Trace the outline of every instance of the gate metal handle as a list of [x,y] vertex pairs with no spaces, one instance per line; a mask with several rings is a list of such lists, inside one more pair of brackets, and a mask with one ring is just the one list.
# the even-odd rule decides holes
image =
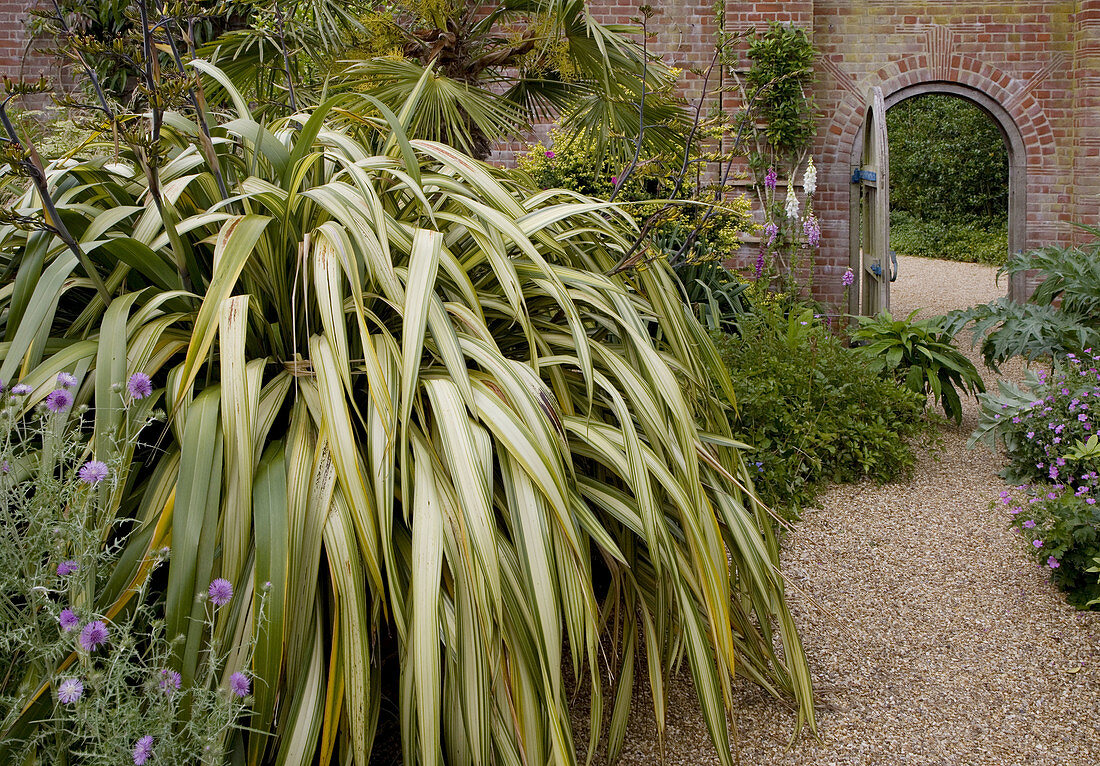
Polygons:
[[[899,270],[896,251],[890,251],[889,255],[892,263],[890,282],[896,282],[898,276]],[[873,274],[878,277],[882,277],[882,269],[878,262],[871,264],[870,269]]]

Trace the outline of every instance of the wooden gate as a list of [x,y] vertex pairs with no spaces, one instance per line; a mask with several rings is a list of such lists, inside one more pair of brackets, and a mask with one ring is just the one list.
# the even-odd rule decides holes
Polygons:
[[889,162],[884,98],[881,88],[875,87],[869,91],[865,103],[866,122],[864,127],[862,157],[859,165],[852,169],[851,181],[853,186],[850,226],[850,263],[857,279],[849,291],[849,314],[872,315],[889,310],[891,265],[889,251]]

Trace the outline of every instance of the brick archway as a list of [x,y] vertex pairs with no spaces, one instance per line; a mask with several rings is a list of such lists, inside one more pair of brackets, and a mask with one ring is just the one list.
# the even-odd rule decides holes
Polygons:
[[[720,21],[727,35],[762,28],[774,20],[808,29],[819,52],[813,91],[820,117],[813,153],[819,170],[814,206],[822,225],[822,243],[814,258],[813,290],[816,298],[839,307],[843,302],[842,272],[848,267],[851,157],[862,122],[864,90],[879,85],[888,97],[915,94],[919,88],[951,92],[980,104],[997,119],[1010,143],[1017,132],[1016,175],[1027,180],[1015,195],[1013,248],[1027,248],[1050,244],[1068,245],[1083,236],[1070,222],[1096,222],[1100,217],[1100,15],[1100,0],[1028,0],[916,0],[904,4],[891,0],[726,0],[717,16],[712,0],[665,0],[649,27],[657,34],[650,47],[670,63],[688,70],[707,67]],[[627,22],[638,13],[633,0],[588,0],[593,13],[604,21]],[[698,97],[700,79],[689,74],[683,92],[690,101]],[[756,246],[749,246],[732,260],[751,265]],[[733,96],[722,105],[735,107]]]
[[[913,55],[880,70],[869,80],[882,88],[888,109],[904,100],[926,94],[946,94],[964,99],[979,106],[997,126],[1005,142],[1009,160],[1008,245],[1010,253],[1029,248],[1028,211],[1030,202],[1051,204],[1052,191],[1041,182],[1041,169],[1052,162],[1055,149],[1054,132],[1035,98],[1004,72],[990,65],[965,56],[953,56],[946,67],[933,65],[925,55]],[[823,165],[833,168],[848,169],[859,165],[863,141],[862,137],[865,120],[862,103],[853,94],[846,99],[833,124],[840,126],[839,139],[827,146],[822,156]],[[1009,283],[1009,296],[1023,299],[1029,287],[1021,274]],[[851,218],[839,226],[851,237]],[[1029,184],[1029,178],[1038,175],[1036,181]]]

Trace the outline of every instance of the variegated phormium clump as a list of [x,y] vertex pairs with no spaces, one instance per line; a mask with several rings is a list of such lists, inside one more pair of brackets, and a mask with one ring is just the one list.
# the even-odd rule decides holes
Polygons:
[[[96,228],[97,246],[78,256],[52,239],[45,264],[30,257],[41,233],[0,227],[0,259],[12,262],[37,299],[20,314],[0,292],[0,331],[17,341],[0,345],[0,379],[40,359],[43,369],[81,371],[72,406],[96,399],[91,459],[104,460],[111,473],[80,491],[102,503],[102,516],[136,520],[104,594],[70,604],[82,625],[101,619],[109,637],[78,661],[110,662],[124,646],[125,586],[157,549],[173,547],[162,584],[163,640],[172,640],[172,662],[149,668],[149,691],[168,701],[215,689],[252,707],[246,730],[232,738],[233,758],[262,764],[370,763],[380,707],[382,664],[399,679],[396,703],[406,760],[416,763],[577,762],[564,666],[592,693],[592,748],[606,730],[612,755],[622,746],[635,671],[650,674],[660,736],[664,731],[664,676],[683,661],[693,670],[707,727],[729,765],[727,710],[735,670],[796,701],[798,726],[814,724],[810,676],[796,627],[787,606],[770,512],[746,489],[753,483],[729,424],[731,383],[709,335],[683,307],[667,263],[616,271],[640,230],[622,207],[568,192],[533,190],[522,177],[482,164],[444,144],[406,137],[430,72],[399,114],[349,114],[329,105],[265,123],[249,112],[248,97],[233,92],[234,118],[210,125],[211,145],[192,114],[166,114],[158,145],[162,185],[152,184],[133,150],[54,165],[46,173],[66,219]],[[111,395],[140,410],[163,397],[169,423],[134,474],[103,456],[123,424],[97,405]],[[130,729],[112,746],[128,760],[164,758],[164,732]],[[92,300],[49,287],[83,282],[84,270],[123,275]],[[78,317],[80,331],[34,341],[47,316]],[[221,71],[195,60],[207,88],[229,88]],[[193,719],[223,732],[226,720],[191,703]],[[15,201],[22,220],[38,213],[33,189]],[[159,386],[128,385],[133,361]],[[34,402],[50,393],[53,376],[32,381]],[[207,673],[209,655],[229,657],[217,673]],[[603,669],[610,666],[617,683],[605,689]],[[268,621],[256,617],[265,594]],[[83,697],[98,693],[89,675]]]

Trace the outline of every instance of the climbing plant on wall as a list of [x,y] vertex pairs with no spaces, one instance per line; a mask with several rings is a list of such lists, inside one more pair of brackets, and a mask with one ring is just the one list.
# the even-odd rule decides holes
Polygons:
[[794,168],[784,164],[803,157],[815,133],[812,97],[807,91],[812,79],[812,67],[816,52],[805,29],[773,22],[765,31],[757,33],[749,39],[747,56],[752,62],[744,76],[747,100],[755,102],[751,111],[745,115],[754,118],[752,129],[757,156],[749,157],[757,166],[772,165],[790,170]]
[[[816,248],[820,235],[820,225],[811,207],[818,173],[808,152],[815,133],[813,97],[809,92],[816,52],[806,30],[774,22],[764,30],[754,31],[748,38],[747,56],[751,63],[745,71],[727,62],[727,70],[737,84],[744,107],[735,124],[739,136],[743,136],[756,194],[765,219],[764,231],[754,277],[769,286],[774,276],[783,275],[782,291],[792,293],[799,292],[798,276],[805,247]],[[801,168],[803,200],[798,199],[793,181]],[[728,45],[731,38],[721,34],[721,44]],[[784,191],[781,178],[787,179]]]

